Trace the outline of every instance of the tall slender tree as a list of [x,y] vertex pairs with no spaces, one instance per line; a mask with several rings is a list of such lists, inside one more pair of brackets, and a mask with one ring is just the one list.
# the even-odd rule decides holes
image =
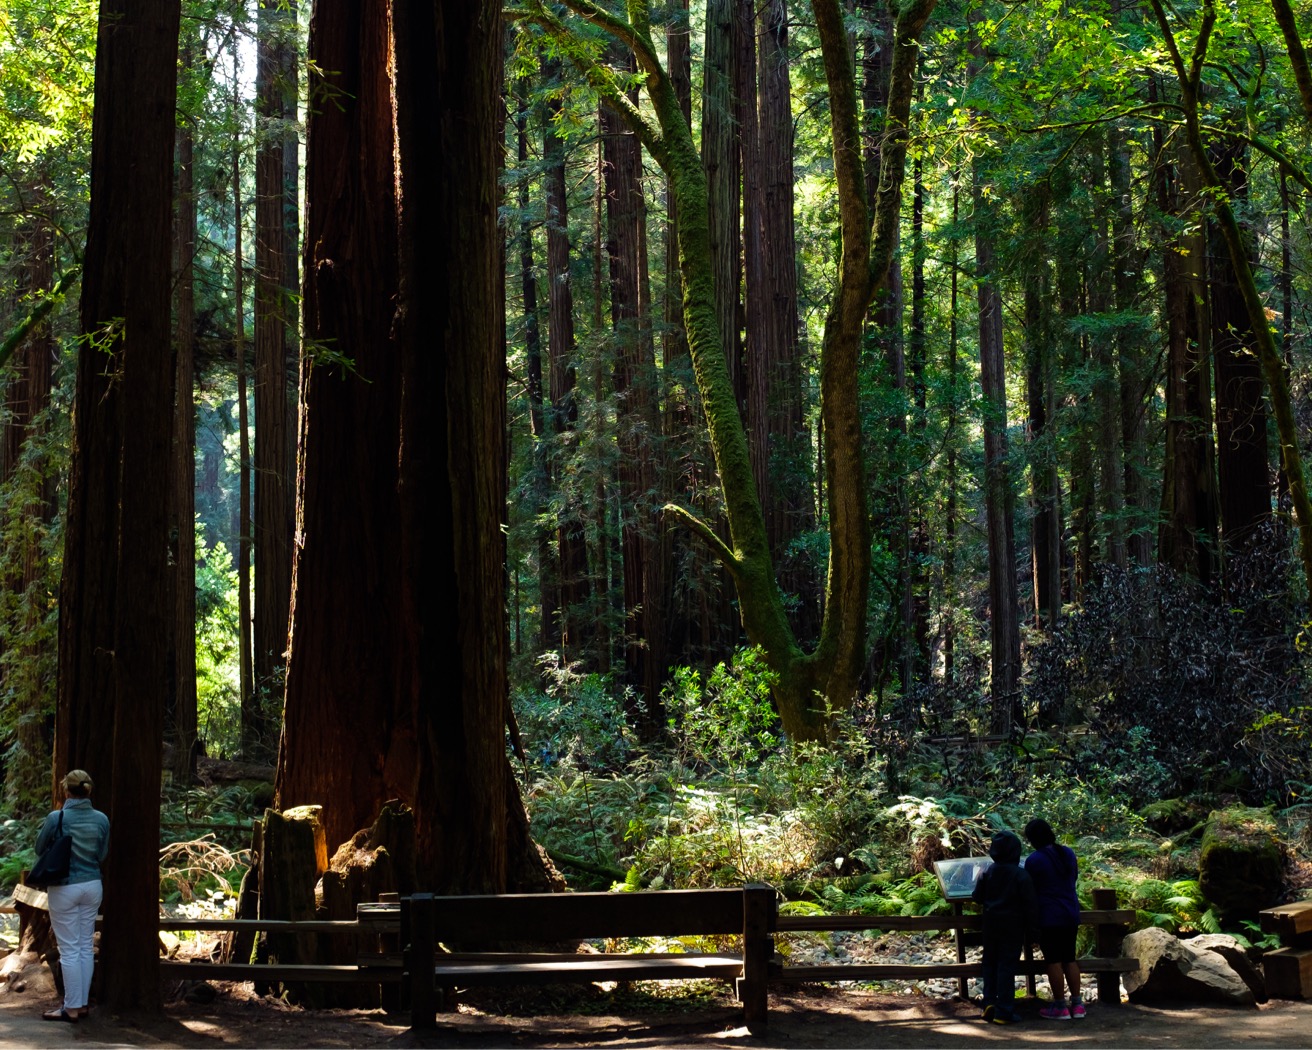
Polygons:
[[[195,256],[198,214],[195,187],[195,122],[189,114],[180,114],[176,135],[176,161],[173,248],[174,284],[174,405],[172,447],[171,522],[177,578],[174,590],[174,614],[171,638],[171,723],[169,728],[174,747],[172,773],[177,782],[188,783],[194,775],[198,726],[196,671],[195,416],[194,365],[195,328]],[[183,43],[180,70],[191,68],[194,52],[189,43]]]
[[288,383],[289,362],[296,359],[299,213],[298,204],[297,62],[296,5],[285,0],[260,0],[257,23],[254,290],[254,503],[252,543],[255,557],[253,667],[255,688],[263,694],[278,687],[285,665],[291,585],[292,533],[294,514],[294,387]]

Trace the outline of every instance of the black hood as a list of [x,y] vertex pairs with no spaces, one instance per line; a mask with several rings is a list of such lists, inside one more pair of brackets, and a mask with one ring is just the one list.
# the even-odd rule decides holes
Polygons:
[[1020,840],[1013,832],[1003,830],[994,834],[989,853],[990,857],[997,863],[1019,863],[1022,851],[1022,846]]

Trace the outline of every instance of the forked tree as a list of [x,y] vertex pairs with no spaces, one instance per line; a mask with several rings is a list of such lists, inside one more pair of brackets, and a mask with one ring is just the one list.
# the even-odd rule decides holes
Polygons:
[[[776,677],[774,691],[785,730],[796,740],[826,738],[830,711],[848,707],[855,697],[865,654],[870,560],[870,530],[864,484],[856,371],[864,317],[887,273],[896,241],[918,41],[935,0],[908,0],[897,11],[878,195],[873,210],[866,201],[854,72],[842,7],[836,0],[812,0],[830,98],[831,129],[842,238],[839,278],[828,313],[820,355],[821,423],[825,433],[824,468],[829,507],[830,555],[823,619],[817,644],[807,652],[789,623],[774,564],[742,416],[727,362],[721,323],[723,294],[715,276],[707,176],[677,92],[652,39],[648,0],[630,0],[625,17],[590,0],[565,0],[566,17],[542,3],[530,3],[513,13],[539,26],[572,58],[607,102],[621,113],[668,177],[676,203],[685,328],[723,493],[730,537],[727,543],[689,509],[671,505],[665,509],[700,534],[733,576],[747,637],[762,648]],[[581,45],[584,23],[599,28],[633,51],[656,121],[628,101],[625,77],[595,59],[595,50]]]

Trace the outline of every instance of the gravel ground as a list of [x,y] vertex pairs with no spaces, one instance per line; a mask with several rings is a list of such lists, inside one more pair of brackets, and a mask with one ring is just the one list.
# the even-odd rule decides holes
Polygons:
[[[792,964],[818,965],[835,964],[886,964],[903,963],[915,965],[957,962],[955,942],[951,934],[852,932],[791,935],[788,958]],[[922,980],[836,982],[835,986],[841,988],[866,988],[877,992],[920,995],[935,999],[952,1000],[958,998],[958,982],[956,978],[931,978]],[[1085,1003],[1097,1001],[1096,981],[1089,979],[1084,982],[1082,992]],[[972,978],[968,984],[972,1000],[982,994],[981,981]],[[981,948],[973,947],[966,950],[967,962],[981,962]],[[1036,982],[1040,997],[1048,994],[1047,978],[1039,977]],[[1024,995],[1024,978],[1017,978],[1017,995]]]

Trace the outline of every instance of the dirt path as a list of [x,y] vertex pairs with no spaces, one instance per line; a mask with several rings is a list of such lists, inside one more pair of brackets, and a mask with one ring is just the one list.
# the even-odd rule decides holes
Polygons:
[[547,1000],[535,1005],[554,1012],[531,1016],[463,1007],[459,1013],[441,1016],[439,1030],[421,1037],[407,1032],[404,1018],[375,1011],[305,1011],[227,988],[212,1004],[173,1003],[159,1018],[112,1017],[101,1011],[76,1026],[41,1021],[39,1013],[54,1004],[53,994],[35,988],[26,993],[0,996],[0,1047],[76,1048],[377,1047],[485,1048],[494,1047],[759,1048],[1091,1047],[1312,1047],[1312,1003],[1275,1002],[1257,1009],[1114,1007],[1091,1007],[1086,1021],[1057,1023],[1038,1019],[1034,1003],[1024,1007],[1030,1018],[1014,1027],[983,1024],[972,1005],[920,997],[805,988],[771,997],[770,1031],[760,1039],[739,1028],[738,1011],[722,1001],[634,999],[619,1006],[606,998],[569,1006],[586,1012],[564,1012]]

